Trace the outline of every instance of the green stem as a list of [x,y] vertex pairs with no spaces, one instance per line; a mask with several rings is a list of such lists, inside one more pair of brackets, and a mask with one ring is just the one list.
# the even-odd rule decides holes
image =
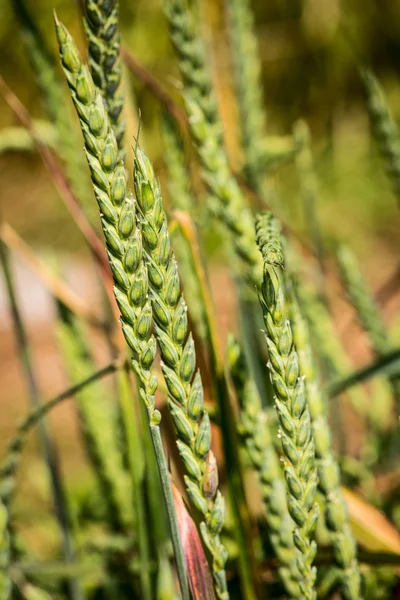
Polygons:
[[174,503],[170,478],[168,469],[162,444],[160,430],[158,426],[150,425],[150,430],[162,487],[170,528],[173,547],[175,556],[178,575],[182,596],[182,600],[190,600],[190,596],[189,591],[186,568],[186,564],[180,537]]
[[135,406],[132,406],[132,396],[128,370],[122,371],[118,375],[119,401],[125,441],[127,446],[126,450],[127,456],[127,461],[132,481],[133,495],[133,499],[135,510],[137,540],[139,553],[140,567],[139,574],[141,587],[141,591],[143,600],[151,600],[152,596],[152,590],[150,574],[150,563],[149,540],[147,528],[146,510],[144,503],[144,459],[141,432],[137,421],[138,415]]

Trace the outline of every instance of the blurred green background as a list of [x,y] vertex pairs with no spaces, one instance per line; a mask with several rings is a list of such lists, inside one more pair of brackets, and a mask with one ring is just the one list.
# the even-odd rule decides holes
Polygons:
[[[317,171],[320,178],[320,211],[323,230],[328,238],[334,235],[352,239],[362,252],[374,254],[378,245],[386,255],[396,249],[400,218],[369,134],[369,127],[358,71],[360,65],[370,65],[382,82],[394,115],[400,118],[400,2],[393,0],[273,0],[267,1],[253,0],[262,65],[269,134],[289,133],[293,122],[300,117],[305,117],[311,126]],[[14,155],[0,157],[2,213],[28,240],[53,245],[56,239],[58,248],[80,249],[82,242],[75,232],[73,224],[56,195],[39,159],[33,155]],[[141,62],[177,96],[178,90],[177,70],[167,34],[160,0],[131,0],[121,2],[121,28],[125,42]],[[207,24],[205,34],[210,38],[215,75],[228,142],[234,163],[238,165],[236,107],[233,99],[230,55],[228,45],[223,0],[202,0],[200,4]],[[35,117],[43,116],[38,91],[18,31],[10,0],[1,0],[0,39],[0,72]],[[83,42],[77,6],[71,0],[31,0],[28,4],[38,24],[56,53],[52,13],[53,7],[77,38]],[[162,156],[158,130],[158,103],[139,81],[129,78],[135,92],[136,107],[141,109],[145,145],[157,165]],[[289,214],[299,220],[297,189],[291,173],[284,172],[282,195]],[[15,118],[1,100],[0,128],[15,123]],[[86,168],[82,152],[82,168]]]
[[[372,138],[358,68],[363,65],[371,67],[382,83],[395,118],[400,122],[400,0],[253,0],[260,51],[269,135],[290,134],[294,121],[302,116],[309,122],[319,186],[318,210],[321,228],[329,250],[337,238],[349,242],[361,260],[364,272],[374,290],[388,278],[398,263],[400,244],[400,213]],[[9,222],[28,243],[45,258],[57,254],[61,259],[64,276],[75,290],[91,303],[99,302],[97,284],[83,239],[57,192],[37,152],[0,154],[0,218]],[[162,11],[161,0],[121,0],[121,28],[124,41],[139,61],[179,100],[179,78]],[[36,292],[34,280],[16,262],[17,288],[27,322],[43,397],[50,397],[68,384],[57,352],[51,326],[53,308],[50,301]],[[237,107],[234,96],[232,70],[223,0],[199,0],[213,68],[232,163],[239,171],[241,164]],[[34,76],[22,43],[10,0],[0,0],[0,74],[35,118],[45,118]],[[0,284],[0,367],[2,419],[0,433],[4,445],[15,425],[17,415],[26,413],[27,399],[10,324],[6,319],[7,305],[4,289]],[[162,180],[163,176],[163,153],[159,129],[160,105],[140,81],[127,73],[126,83],[133,91],[134,105],[131,110],[131,132],[136,132],[139,108],[142,116],[142,140]],[[63,405],[52,418],[53,424],[63,434],[58,437],[65,472],[74,474],[67,485],[85,490],[90,486],[81,450],[76,443],[77,425],[73,410]],[[72,0],[27,0],[27,4],[56,57],[56,44],[52,15],[53,7],[84,49],[84,39],[78,7]],[[21,475],[21,499],[25,489],[35,490],[25,514],[25,531],[29,531],[30,519],[35,518],[32,539],[38,534],[37,512],[30,510],[34,501],[39,512],[47,513],[46,475],[43,465],[30,453]],[[298,181],[292,164],[279,169],[275,181],[282,203],[282,212],[295,230],[305,232]],[[224,333],[231,324],[234,311],[226,270],[216,263],[210,274],[221,327]],[[355,363],[362,364],[368,357],[365,342],[354,344],[352,337],[346,341]],[[17,124],[16,117],[0,96],[0,129]],[[333,304],[340,332],[348,321],[348,314],[336,297]],[[393,316],[399,305],[398,294],[385,308],[384,316],[389,326],[396,327]],[[106,353],[97,339],[96,346],[100,360]],[[82,149],[82,169],[87,169],[86,160]]]

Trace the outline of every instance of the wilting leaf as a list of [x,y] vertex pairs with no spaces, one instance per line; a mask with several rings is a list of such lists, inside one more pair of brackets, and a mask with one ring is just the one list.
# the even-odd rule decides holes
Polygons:
[[215,600],[212,580],[207,561],[197,529],[193,521],[186,508],[179,491],[172,482],[173,494],[179,529],[186,561],[189,581],[191,592],[194,600]]
[[348,507],[351,524],[357,541],[367,549],[373,551],[388,551],[394,553],[400,554],[400,534],[391,522],[381,512],[355,493],[343,487],[342,489]]

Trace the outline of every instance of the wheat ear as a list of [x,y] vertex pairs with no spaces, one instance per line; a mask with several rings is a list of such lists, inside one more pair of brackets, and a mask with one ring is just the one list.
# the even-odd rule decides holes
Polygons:
[[224,521],[224,500],[218,489],[218,473],[215,459],[211,449],[211,429],[209,416],[203,405],[203,387],[200,373],[196,366],[196,355],[192,335],[188,328],[187,307],[180,290],[180,283],[177,263],[171,249],[170,238],[162,202],[161,190],[150,162],[138,144],[135,156],[134,185],[140,216],[145,260],[147,265],[150,293],[155,323],[156,335],[162,358],[162,368],[169,395],[169,407],[178,438],[177,445],[186,470],[185,481],[192,502],[205,518],[200,527],[204,541],[214,559],[212,565],[217,597],[223,599],[229,598],[224,567],[227,557],[227,553],[219,537]]
[[397,125],[392,115],[381,87],[378,81],[370,71],[366,70],[362,72],[362,77],[367,97],[367,104],[372,126],[372,130],[382,156],[386,170],[393,186],[394,193],[400,206],[400,133]]
[[[315,502],[317,483],[317,472],[315,466],[315,455],[310,416],[305,389],[304,378],[299,376],[299,361],[293,339],[283,288],[279,278],[279,269],[275,260],[270,261],[268,249],[271,245],[275,247],[279,247],[278,225],[271,227],[271,215],[267,213],[258,216],[256,220],[256,231],[257,241],[264,260],[264,273],[260,296],[266,330],[265,334],[268,348],[270,376],[275,395],[275,404],[280,426],[280,435],[282,444],[284,472],[288,490],[288,506],[289,512],[297,526],[293,533],[294,542],[298,551],[297,565],[301,575],[299,582],[300,590],[304,598],[311,599],[317,598],[314,586],[317,571],[312,565],[317,549],[315,541],[311,539],[318,516],[318,506]],[[282,246],[279,253],[283,256]]]
[[341,492],[340,481],[340,470],[333,453],[330,428],[325,415],[325,408],[326,404],[323,400],[311,348],[310,336],[307,324],[301,313],[294,292],[290,298],[290,315],[293,328],[293,339],[298,355],[301,375],[305,377],[307,400],[312,423],[312,429],[315,447],[316,464],[318,473],[318,485],[324,496],[326,504],[325,515],[326,524],[331,534],[335,561],[340,570],[342,594],[346,600],[360,600],[361,578],[357,560],[357,546],[349,522],[346,505]]
[[117,144],[100,91],[95,86],[88,70],[82,62],[75,44],[67,30],[56,18],[56,28],[62,64],[70,89],[72,98],[79,117],[95,194],[100,210],[102,226],[114,283],[114,293],[121,315],[122,330],[126,341],[133,352],[132,364],[140,385],[140,395],[147,409],[151,434],[168,515],[182,595],[187,600],[189,596],[185,562],[175,514],[170,480],[159,429],[161,414],[155,407],[155,394],[157,387],[157,377],[151,370],[156,352],[156,342],[152,332],[152,310],[149,294],[148,272],[143,260],[142,232],[137,224],[136,204],[131,194],[126,195],[126,172],[122,161],[118,161],[118,151]]
[[264,505],[270,540],[274,551],[280,563],[279,576],[290,598],[297,599],[300,594],[298,583],[299,575],[296,562],[296,550],[294,545],[293,536],[294,523],[288,511],[287,505],[285,484],[282,478],[282,473],[273,443],[266,415],[254,380],[246,363],[245,355],[236,339],[231,335],[228,340],[228,360],[230,371],[240,406],[239,433],[244,442],[253,467],[257,474],[259,482]]
[[192,15],[187,9],[185,0],[167,0],[164,5],[169,25],[170,35],[178,56],[181,75],[183,79],[185,104],[191,133],[201,162],[203,180],[216,201],[213,205],[212,210],[217,218],[225,224],[229,231],[234,248],[241,261],[246,277],[256,284],[261,278],[261,264],[254,241],[253,226],[253,218],[240,189],[231,172],[223,141],[222,130],[211,80],[205,58],[205,52],[200,39],[196,34]]
[[227,0],[227,6],[230,28],[230,42],[233,58],[236,88],[241,120],[242,140],[245,157],[245,170],[246,176],[251,186],[258,194],[263,195],[264,191],[265,161],[266,118],[261,80],[261,65],[259,57],[257,40],[254,31],[254,20],[249,0]]
[[122,63],[120,56],[120,33],[118,25],[119,13],[119,0],[85,0],[85,28],[88,39],[89,55],[89,62],[94,83],[100,89],[107,107],[108,114],[118,145],[120,159],[124,158],[124,139],[126,124],[122,115],[124,99],[121,91]]
[[[361,272],[355,256],[348,247],[341,245],[337,251],[338,266],[350,300],[356,310],[357,316],[364,330],[368,335],[375,353],[379,357],[388,353],[393,349],[389,340],[388,334],[384,323],[366,282]],[[400,408],[400,375],[395,374],[390,377],[390,382],[397,406]]]

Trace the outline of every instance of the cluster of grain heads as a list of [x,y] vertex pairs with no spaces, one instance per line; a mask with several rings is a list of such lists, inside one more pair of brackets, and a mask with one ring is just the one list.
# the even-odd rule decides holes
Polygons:
[[300,374],[305,380],[307,401],[312,423],[312,431],[315,447],[315,455],[318,474],[318,484],[325,500],[325,521],[331,535],[335,561],[340,570],[340,575],[342,594],[346,600],[360,600],[361,579],[357,561],[357,548],[350,526],[345,502],[341,492],[340,481],[340,470],[333,453],[330,429],[325,413],[326,404],[323,400],[311,348],[310,336],[307,324],[300,311],[295,295],[292,290],[290,297],[290,315],[293,331],[293,339],[299,359]]
[[[302,595],[309,600],[317,597],[314,586],[317,571],[312,565],[317,548],[312,536],[318,517],[318,506],[315,502],[317,486],[317,473],[315,465],[315,454],[310,415],[307,401],[304,378],[300,376],[299,361],[293,341],[292,329],[288,316],[283,286],[280,280],[281,268],[275,257],[283,255],[278,225],[271,226],[271,215],[267,213],[258,216],[256,220],[256,232],[257,240],[264,262],[264,273],[260,296],[266,330],[265,334],[268,349],[270,376],[275,395],[275,404],[280,426],[280,435],[282,444],[284,473],[288,490],[287,500],[289,512],[296,525],[293,534],[294,543],[298,551],[297,566],[301,575],[299,584]],[[275,249],[271,255],[270,247]]]
[[223,141],[222,128],[218,113],[210,76],[201,39],[196,34],[192,14],[188,11],[185,0],[170,0],[165,4],[171,38],[179,59],[179,65],[184,87],[184,98],[191,133],[201,162],[203,179],[213,197],[216,201],[212,203],[212,211],[219,220],[224,223],[230,232],[231,242],[241,262],[246,278],[254,284],[260,279],[260,260],[254,243],[253,226],[253,218],[240,189],[231,172]]
[[119,0],[85,0],[85,28],[88,39],[89,62],[94,83],[101,92],[106,104],[111,125],[115,135],[119,150],[119,158],[124,158],[124,138],[126,126],[122,115],[124,99],[121,90],[122,64],[120,56],[120,33],[118,25],[119,11]]
[[149,296],[149,276],[144,260],[144,251],[142,243],[142,233],[146,236],[145,227],[139,228],[137,221],[136,204],[132,195],[126,192],[126,174],[123,162],[118,160],[118,147],[101,94],[95,86],[87,68],[82,62],[75,44],[67,30],[56,18],[56,28],[62,64],[80,121],[95,194],[100,210],[102,226],[110,265],[114,281],[114,295],[120,311],[123,335],[133,353],[132,364],[140,384],[140,395],[147,409],[152,438],[167,508],[182,594],[185,600],[189,595],[183,554],[173,508],[172,492],[158,425],[162,416],[155,406],[155,394],[157,387],[157,376],[151,371],[156,353],[156,342],[152,332],[152,308]]
[[391,179],[395,195],[400,206],[400,137],[398,127],[391,113],[383,92],[378,81],[371,72],[366,70],[362,72],[362,77],[367,97],[367,104],[372,126],[373,133],[384,161],[385,167],[389,177]]
[[[393,349],[389,339],[388,332],[366,282],[363,276],[355,256],[348,247],[341,245],[337,251],[337,257],[339,269],[349,298],[356,310],[357,317],[368,336],[374,352],[378,358],[388,353]],[[397,406],[400,411],[400,375],[394,374],[390,379],[390,381]],[[388,407],[390,412],[393,407]]]
[[257,474],[262,496],[271,544],[280,564],[279,569],[279,576],[289,597],[294,599],[299,598],[300,591],[298,585],[299,573],[296,562],[296,551],[293,538],[294,523],[288,512],[285,485],[271,435],[267,417],[263,408],[256,384],[252,377],[243,350],[232,335],[228,340],[228,350],[227,357],[230,371],[240,406],[239,433],[244,442],[252,465]]
[[209,416],[204,407],[203,387],[200,373],[196,366],[196,355],[192,335],[188,329],[187,306],[181,293],[177,263],[171,249],[170,240],[160,189],[151,164],[141,148],[137,146],[135,156],[134,185],[140,216],[144,255],[147,271],[157,339],[162,359],[162,369],[169,395],[168,403],[178,439],[177,444],[186,472],[185,481],[190,499],[205,519],[200,525],[203,539],[213,559],[213,572],[217,597],[223,599],[228,598],[225,568],[227,553],[220,539],[220,534],[224,521],[224,500],[218,489],[218,472],[215,458],[211,450],[211,429]]

